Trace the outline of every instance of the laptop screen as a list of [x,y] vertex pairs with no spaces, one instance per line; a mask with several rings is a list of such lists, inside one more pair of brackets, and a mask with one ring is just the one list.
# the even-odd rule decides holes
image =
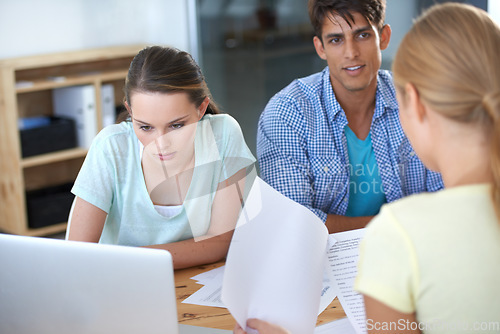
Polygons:
[[169,333],[178,334],[178,328],[174,279],[171,255],[167,251],[132,247],[104,245],[44,238],[19,236],[0,234],[0,333],[66,333]]

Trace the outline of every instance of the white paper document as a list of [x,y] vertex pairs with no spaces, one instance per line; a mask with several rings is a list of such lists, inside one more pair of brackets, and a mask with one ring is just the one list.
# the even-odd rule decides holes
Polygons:
[[225,267],[226,266],[222,266],[217,268],[204,272],[193,277],[191,277],[191,279],[197,281],[197,283],[205,285],[214,280],[220,281],[221,287],[222,285],[222,279]]
[[199,305],[204,306],[225,308],[225,307],[221,299],[221,294],[222,284],[221,282],[213,281],[204,286],[199,290],[184,300],[183,303]]
[[337,242],[330,249],[328,253],[328,258],[331,270],[334,277],[335,287],[336,293],[345,312],[357,333],[366,333],[366,319],[364,307],[364,303],[362,295],[353,290],[354,283],[357,273],[357,266],[359,255],[359,243],[365,234],[365,229],[359,229],[338,233],[333,235]]
[[[366,333],[363,297],[352,289],[357,272],[357,265],[359,254],[359,243],[364,235],[365,229],[355,230],[328,235],[328,231],[321,220],[308,209],[290,200],[276,191],[258,177],[250,192],[237,225],[226,261],[226,265],[198,275],[191,278],[204,286],[182,302],[215,307],[227,307],[240,326],[244,327],[248,318],[259,318],[282,326],[294,333]],[[337,295],[348,318],[326,324],[315,328],[316,318],[333,300]]]
[[320,300],[327,257],[328,239],[328,232],[323,222],[311,211],[282,195],[259,178],[256,178],[239,219],[227,257],[222,292],[222,300],[238,323],[244,328],[248,318],[258,318],[284,327],[293,333],[313,333],[320,305]]
[[[323,287],[321,293],[320,301],[320,305],[318,315],[322,313],[330,304],[334,300],[336,296],[336,285],[334,281],[333,273],[329,265],[327,263],[323,272]],[[327,251],[337,242],[333,236],[334,235],[329,235],[328,240]]]
[[205,285],[182,302],[183,303],[192,304],[205,306],[226,308],[225,307],[221,299],[222,282],[224,271],[224,266],[217,268],[190,278],[197,281],[201,284]]
[[[226,308],[221,299],[222,283],[225,266],[221,266],[221,267],[202,273],[191,278],[191,279],[204,286],[183,301],[181,302],[183,303],[214,307]],[[330,276],[332,273],[328,265],[325,269],[323,280],[323,284],[320,301],[320,308],[318,314],[324,311],[336,297],[333,280]],[[333,238],[330,239],[334,242]]]

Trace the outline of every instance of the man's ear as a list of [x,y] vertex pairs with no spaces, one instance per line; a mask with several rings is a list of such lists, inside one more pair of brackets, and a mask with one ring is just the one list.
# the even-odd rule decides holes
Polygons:
[[413,118],[419,122],[423,122],[427,117],[427,109],[421,99],[419,92],[412,82],[405,85],[406,103],[408,103],[409,109],[412,114]]
[[203,101],[198,108],[198,112],[199,120],[203,117],[206,112],[207,109],[210,102],[210,98],[208,97],[206,97]]
[[380,33],[380,48],[381,50],[385,50],[388,47],[392,33],[392,30],[389,24],[385,24],[382,29]]
[[324,50],[324,46],[322,40],[316,36],[314,36],[313,41],[316,51],[318,55],[321,59],[326,60],[326,55]]

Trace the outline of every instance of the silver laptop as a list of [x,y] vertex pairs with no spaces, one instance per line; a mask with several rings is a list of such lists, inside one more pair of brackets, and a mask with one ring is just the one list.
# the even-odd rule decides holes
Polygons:
[[100,333],[159,333],[178,334],[178,329],[174,280],[171,255],[166,251],[131,247],[103,245],[43,238],[19,236],[0,234],[0,333],[18,334],[47,333],[55,334]]

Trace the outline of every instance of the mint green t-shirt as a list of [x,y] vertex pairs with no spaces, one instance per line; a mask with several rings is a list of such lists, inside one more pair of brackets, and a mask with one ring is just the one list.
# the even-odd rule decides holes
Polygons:
[[138,246],[169,243],[204,235],[210,226],[211,208],[218,184],[244,168],[253,167],[255,159],[245,143],[242,132],[236,120],[226,114],[206,115],[198,122],[195,138],[195,166],[190,186],[181,211],[168,219],[156,210],[147,190],[141,164],[139,141],[134,132],[131,121],[106,127],[97,135],[92,144],[72,189],[73,194],[108,213],[99,243]]
[[350,171],[349,194],[349,201],[346,216],[355,217],[376,215],[379,211],[381,206],[387,201],[382,186],[382,182],[371,139],[371,133],[369,133],[366,139],[361,141],[347,125],[344,129],[347,141]]

